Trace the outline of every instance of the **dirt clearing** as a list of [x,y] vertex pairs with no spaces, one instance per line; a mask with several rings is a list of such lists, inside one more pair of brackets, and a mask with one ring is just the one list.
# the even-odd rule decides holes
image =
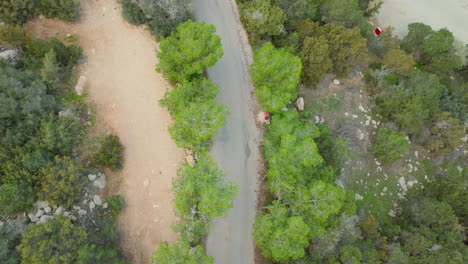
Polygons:
[[176,170],[184,156],[183,151],[175,146],[167,131],[171,121],[168,113],[159,106],[158,101],[170,85],[154,70],[157,60],[155,54],[156,42],[143,28],[132,26],[125,22],[121,16],[120,5],[115,0],[81,1],[83,15],[80,23],[70,24],[51,19],[36,19],[27,25],[37,36],[44,37],[56,36],[62,40],[67,34],[76,35],[84,51],[85,61],[80,67],[81,75],[88,77],[85,91],[96,105],[97,118],[96,122],[98,131],[110,130],[120,137],[125,147],[125,164],[121,174],[120,190],[114,190],[124,196],[128,205],[119,217],[119,226],[122,237],[121,242],[126,254],[134,264],[148,263],[150,255],[161,241],[174,241],[178,236],[170,228],[176,219],[173,213],[173,195],[171,191],[171,180],[176,174]]

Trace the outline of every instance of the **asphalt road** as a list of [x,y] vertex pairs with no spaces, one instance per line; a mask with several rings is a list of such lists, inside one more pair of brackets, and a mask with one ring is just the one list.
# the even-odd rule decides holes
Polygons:
[[212,230],[208,237],[206,246],[207,254],[215,257],[215,264],[249,264],[254,263],[254,243],[252,239],[252,226],[254,222],[256,210],[256,194],[258,174],[257,169],[258,146],[256,138],[258,134],[251,108],[252,101],[250,89],[251,85],[248,69],[247,61],[242,44],[239,29],[239,19],[233,9],[231,0],[194,0],[193,4],[196,20],[215,25],[222,40],[224,55],[214,67],[208,69],[208,74],[210,78],[220,89],[218,100],[229,106],[231,114],[227,119],[226,125],[219,130],[212,149],[213,156],[227,175],[227,179],[237,182],[239,192],[234,202],[234,208],[230,210],[226,218],[215,220]]

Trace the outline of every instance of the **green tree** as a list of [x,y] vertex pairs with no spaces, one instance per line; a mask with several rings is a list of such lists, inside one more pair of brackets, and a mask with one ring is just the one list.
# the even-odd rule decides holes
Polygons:
[[8,216],[14,213],[24,212],[32,207],[35,201],[35,196],[33,190],[30,186],[23,184],[7,184],[0,186],[0,217]]
[[121,169],[123,166],[123,152],[124,148],[118,136],[110,134],[102,138],[100,142],[100,146],[96,153],[95,153],[93,157],[93,161],[96,165],[110,168],[114,171]]
[[268,213],[257,217],[254,227],[254,238],[258,247],[262,250],[262,255],[273,260],[273,261],[281,263],[287,263],[290,261],[296,260],[304,256],[306,251],[303,249],[309,245],[308,236],[309,228],[304,222],[302,218],[297,216],[288,217],[288,210],[283,206],[275,204],[269,207]]
[[401,44],[401,47],[405,50],[409,52],[418,52],[420,51],[422,46],[425,41],[433,32],[433,31],[431,27],[422,23],[412,23],[408,25],[408,33],[403,40]]
[[259,36],[259,37],[266,36],[270,36],[279,35],[283,28],[283,24],[286,19],[286,16],[282,10],[278,7],[272,5],[270,0],[253,0],[253,1],[240,4],[241,15],[241,19],[246,30],[249,32]]
[[43,59],[43,66],[40,72],[42,79],[47,86],[48,86],[49,90],[53,91],[58,88],[59,88],[59,84],[61,83],[61,69],[57,61],[55,51],[51,49],[50,51],[46,53],[44,58]]
[[[188,223],[199,217],[208,228],[211,219],[224,216],[227,211],[233,207],[233,200],[237,193],[236,185],[232,182],[224,183],[225,174],[218,168],[216,163],[211,158],[208,153],[203,153],[198,155],[196,164],[193,167],[186,163],[182,168],[178,170],[178,175],[173,184],[173,188],[175,195],[175,206],[177,210],[177,214],[181,217],[183,221]],[[201,238],[190,233],[190,227],[183,231],[183,236],[191,242],[198,242]]]
[[296,97],[297,90],[297,86],[300,80],[300,76],[302,68],[301,62],[299,58],[290,54],[283,49],[277,49],[269,42],[261,47],[255,54],[254,58],[254,62],[251,66],[251,74],[253,82],[257,87],[255,93],[259,100],[262,108],[272,112],[279,111],[283,106]]
[[174,115],[174,124],[169,129],[171,136],[179,147],[192,149],[193,148],[201,149],[206,148],[210,140],[214,138],[217,130],[224,125],[225,118],[229,113],[227,107],[220,102],[213,100],[208,101],[194,102],[188,104],[179,112]]
[[62,216],[55,216],[54,219],[50,220],[43,224],[35,225],[31,225],[28,231],[23,236],[22,243],[17,247],[21,254],[22,263],[53,264],[70,264],[75,263],[78,249],[86,242],[86,231],[81,227],[75,226],[69,219]]
[[363,33],[368,34],[370,27],[362,11],[359,7],[358,0],[329,0],[324,2],[322,9],[322,13],[324,14],[324,18],[327,23],[331,23],[348,28],[359,28]]
[[359,248],[351,246],[345,246],[340,249],[340,259],[342,263],[351,264],[360,264],[362,256],[361,251]]
[[7,24],[2,24],[4,25],[0,25],[0,45],[2,45],[14,47],[18,47],[18,46],[23,48],[30,42],[32,38],[30,33],[22,27],[17,25]]
[[199,245],[191,247],[187,241],[179,240],[171,245],[165,242],[161,243],[155,253],[151,258],[151,263],[154,264],[214,264],[214,258],[210,256],[205,255],[203,247]]
[[320,14],[319,10],[320,4],[324,1],[320,0],[276,0],[276,5],[280,7],[284,12],[287,17],[286,24],[288,29],[294,29],[302,20],[306,19],[310,19],[317,20],[320,18]]
[[0,2],[0,20],[8,24],[16,24],[21,25],[25,23],[29,19],[37,15],[37,1],[33,0],[4,0]]
[[317,83],[323,75],[331,70],[333,66],[333,64],[330,58],[330,54],[328,42],[324,36],[317,37],[319,38],[311,37],[307,37],[304,41],[301,54],[301,59],[303,66],[303,80],[309,84],[313,85]]
[[121,257],[118,248],[108,248],[93,244],[86,244],[78,250],[78,254],[77,259],[75,263],[78,264],[85,264],[102,263],[125,264],[131,263],[127,261]]
[[439,154],[446,154],[452,151],[462,143],[462,138],[465,134],[464,127],[460,123],[458,119],[451,117],[451,114],[447,112],[442,112],[434,116],[434,125],[431,129],[431,136],[427,143],[427,148]]
[[408,150],[409,144],[405,137],[404,133],[400,133],[387,128],[380,128],[374,138],[372,147],[371,151],[376,157],[379,161],[385,164],[392,163],[400,159],[403,154]]
[[216,62],[224,54],[222,49],[220,37],[215,34],[215,26],[207,24],[203,22],[196,23],[190,20],[177,26],[177,32],[172,33],[169,37],[162,39],[160,43],[160,52],[158,53],[159,63],[156,69],[163,74],[166,79],[175,82],[181,82],[185,80],[189,80],[197,75],[201,75],[206,67],[213,66]]
[[182,111],[189,103],[194,102],[203,101],[207,101],[215,99],[218,93],[218,87],[208,79],[204,78],[197,78],[189,82],[185,81],[179,86],[175,86],[172,91],[166,93],[162,99],[160,100],[160,104],[167,109],[172,116],[174,116],[178,113]]
[[79,18],[80,12],[80,5],[78,1],[72,0],[40,0],[40,12],[47,17],[51,18],[52,17],[56,17],[63,20],[68,21],[75,21]]
[[39,197],[50,202],[54,205],[61,205],[68,208],[72,206],[79,198],[83,188],[81,181],[82,176],[81,167],[68,157],[62,157],[56,156],[53,163],[39,171],[39,176],[41,180],[40,188],[41,192]]
[[396,74],[408,75],[412,72],[414,68],[415,62],[412,56],[399,49],[393,49],[388,52],[385,55],[383,59],[382,64],[384,65],[393,72],[398,73]]
[[84,125],[78,117],[73,115],[67,115],[55,117],[51,115],[43,120],[40,125],[38,133],[38,139],[40,148],[56,155],[71,155],[73,151],[81,140],[83,135],[82,134],[85,129]]

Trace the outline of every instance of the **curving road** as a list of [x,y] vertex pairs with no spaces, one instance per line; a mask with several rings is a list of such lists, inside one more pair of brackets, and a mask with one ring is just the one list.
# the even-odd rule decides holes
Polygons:
[[241,43],[242,35],[238,17],[232,0],[194,0],[193,4],[196,20],[215,25],[222,40],[224,55],[214,67],[208,69],[208,74],[211,80],[219,86],[220,92],[218,99],[229,106],[231,114],[227,119],[226,125],[219,130],[212,149],[213,156],[227,175],[227,179],[237,182],[239,191],[234,203],[234,208],[230,210],[226,218],[215,220],[212,230],[208,237],[206,247],[208,255],[215,256],[215,264],[254,264],[254,245],[251,234],[256,211],[256,194],[258,174],[257,169],[258,146],[257,142],[258,132],[253,115],[252,105],[251,83],[248,70],[248,61],[250,57],[244,51],[248,51],[249,47]]

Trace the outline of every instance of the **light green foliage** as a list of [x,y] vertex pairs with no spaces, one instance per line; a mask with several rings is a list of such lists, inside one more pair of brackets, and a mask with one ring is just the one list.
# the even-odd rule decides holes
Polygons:
[[324,2],[322,9],[322,13],[324,14],[324,18],[327,23],[331,23],[348,28],[359,28],[363,34],[368,34],[370,26],[364,16],[363,12],[360,8],[357,0],[328,0]]
[[400,133],[387,128],[380,128],[374,138],[372,147],[371,151],[376,157],[379,161],[385,164],[392,163],[400,159],[403,154],[408,150],[409,144],[405,137],[404,133]]
[[451,152],[451,151],[462,143],[462,137],[466,135],[463,127],[460,123],[458,119],[451,117],[450,113],[446,112],[441,112],[434,117],[434,125],[431,129],[431,136],[427,143],[427,148],[439,154],[446,154]]
[[110,134],[104,137],[100,142],[100,147],[94,155],[93,158],[93,162],[98,166],[108,167],[115,171],[121,169],[123,166],[123,154],[124,148],[118,136]]
[[174,124],[169,129],[171,136],[178,146],[184,148],[190,148],[204,149],[209,141],[214,138],[217,130],[224,125],[225,118],[229,113],[229,111],[225,105],[218,101],[212,100],[208,100],[208,101],[194,102],[187,105],[179,112],[174,115]]
[[57,62],[55,51],[51,49],[50,51],[46,53],[44,58],[43,61],[43,66],[41,70],[40,71],[41,77],[45,84],[48,86],[49,90],[54,90],[58,88],[59,88],[60,81],[61,75],[61,71],[60,67]]
[[353,264],[360,264],[361,262],[362,255],[360,249],[356,247],[350,246],[345,246],[340,249],[340,259],[342,263]]
[[301,53],[301,58],[304,69],[303,70],[303,80],[309,84],[313,85],[317,83],[323,75],[331,70],[333,66],[333,64],[330,58],[330,54],[328,42],[324,36],[317,37],[319,38],[311,37],[307,37],[304,41]]
[[47,17],[51,18],[52,17],[56,17],[63,20],[68,21],[75,21],[79,18],[80,12],[80,3],[75,0],[40,0],[40,12]]
[[431,27],[421,23],[413,23],[408,25],[408,34],[404,39],[402,43],[402,48],[409,52],[415,52],[417,60],[426,66],[424,68],[432,72],[444,74],[448,73],[461,66],[462,61],[455,50],[453,34],[448,30],[444,28],[437,31],[434,31]]
[[205,255],[203,247],[199,245],[191,247],[187,241],[179,240],[171,245],[165,242],[161,243],[155,253],[151,258],[151,263],[154,264],[214,264],[214,258],[210,256]]
[[78,249],[86,242],[86,231],[81,227],[75,226],[69,219],[62,216],[55,216],[54,219],[50,220],[43,224],[37,224],[30,225],[29,231],[24,234],[22,242],[18,247],[18,249],[21,253],[22,263],[49,264],[73,264],[76,258]]
[[384,65],[393,72],[404,75],[409,75],[412,71],[414,68],[415,62],[413,58],[410,54],[406,54],[403,50],[397,49],[393,49],[386,53],[383,59],[382,64]]
[[14,213],[24,212],[32,207],[35,201],[34,193],[31,187],[27,185],[23,184],[7,184],[0,186],[0,217],[8,216]]
[[213,66],[216,62],[224,54],[222,49],[220,37],[215,34],[215,25],[209,25],[204,22],[197,23],[190,20],[177,26],[177,32],[172,33],[169,37],[163,39],[160,43],[160,52],[158,53],[159,63],[156,69],[163,74],[166,79],[175,82],[182,82],[185,80],[189,80],[195,76],[202,74],[206,67]]
[[198,242],[202,238],[192,232],[200,232],[193,227],[193,221],[197,221],[196,225],[207,225],[199,231],[209,228],[211,219],[224,216],[227,211],[233,207],[233,199],[237,193],[236,185],[232,182],[224,183],[225,175],[211,158],[208,153],[202,153],[197,158],[197,162],[193,167],[186,163],[178,172],[178,177],[173,184],[173,190],[176,195],[175,200],[175,205],[177,213],[184,223],[186,222],[182,235],[191,242]]
[[266,173],[268,180],[268,185],[269,191],[277,197],[294,192],[297,186],[303,186],[310,182],[313,172],[313,168],[321,164],[324,161],[318,152],[317,146],[313,140],[319,135],[318,129],[311,123],[300,120],[297,113],[293,111],[285,111],[272,116],[272,123],[264,136],[264,141],[265,157],[268,161],[268,169]]
[[56,156],[53,163],[39,171],[39,176],[41,179],[40,194],[41,198],[50,202],[51,204],[59,206],[70,207],[76,202],[80,195],[83,188],[81,181],[82,176],[81,167],[68,157],[62,157]]
[[283,49],[277,49],[269,42],[261,47],[255,54],[254,58],[254,62],[251,66],[251,74],[253,82],[256,86],[255,94],[258,98],[263,109],[273,112],[278,111],[286,104],[290,101],[296,98],[297,88],[300,78],[302,67],[301,62],[299,58],[290,54]]
[[218,93],[218,88],[209,79],[203,78],[198,78],[188,82],[184,82],[179,86],[175,86],[172,91],[166,93],[162,99],[160,100],[160,104],[167,109],[172,116],[174,116],[182,111],[189,103],[194,102],[206,101],[210,100],[214,100]]
[[304,256],[306,251],[303,249],[309,245],[308,237],[309,227],[306,225],[301,217],[293,216],[292,217],[288,216],[288,210],[283,206],[275,204],[271,206],[270,205],[268,213],[257,218],[254,227],[254,238],[258,247],[262,250],[262,255],[276,262],[283,263],[298,259]]
[[283,24],[286,18],[286,16],[282,10],[278,7],[272,5],[270,0],[253,0],[253,1],[244,3],[240,5],[241,15],[241,19],[246,30],[247,31],[256,35],[263,36],[270,36],[279,35],[283,28]]
[[315,181],[310,189],[302,187],[298,187],[290,196],[286,197],[284,203],[289,205],[289,209],[292,215],[301,216],[311,229],[310,234],[312,237],[322,235],[325,231],[325,224],[330,215],[337,214],[341,210],[345,196],[345,191],[337,186],[319,181]]
[[378,106],[378,112],[384,117],[395,121],[405,130],[411,134],[417,133],[421,127],[430,117],[435,112],[437,112],[440,106],[440,100],[442,87],[437,76],[433,74],[417,71],[405,81],[396,86],[390,86],[381,96],[377,98],[376,102]]

